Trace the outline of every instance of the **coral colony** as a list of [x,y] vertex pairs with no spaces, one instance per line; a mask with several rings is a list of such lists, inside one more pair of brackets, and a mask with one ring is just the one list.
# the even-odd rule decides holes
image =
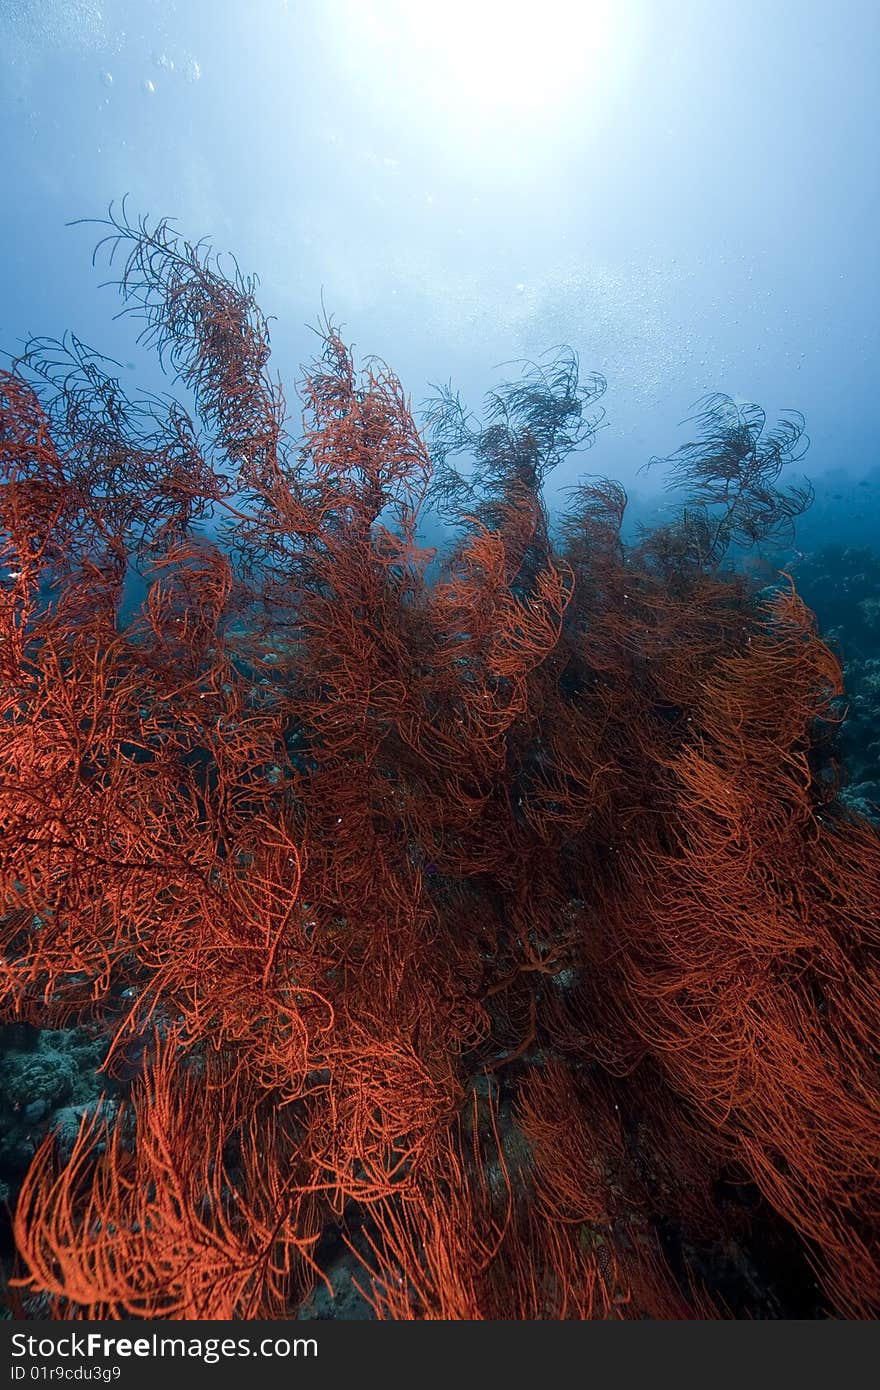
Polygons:
[[[19,1046],[17,1084],[60,1057],[71,1070],[64,1127],[32,1113],[26,1166],[10,1183],[9,1306],[22,1317],[311,1317],[349,1272],[351,1297],[378,1318],[544,1319],[871,1315],[880,1309],[878,1250],[878,830],[839,799],[840,668],[786,574],[761,588],[736,557],[784,535],[810,498],[779,477],[804,444],[799,417],[769,429],[760,410],[714,396],[701,403],[689,442],[668,461],[682,504],[671,520],[623,543],[624,491],[612,481],[581,481],[554,528],[541,497],[547,471],[596,434],[603,383],[562,350],[491,395],[481,424],[447,387],[433,400],[421,435],[397,377],[378,360],[359,367],[331,321],[301,388],[303,423],[291,432],[253,282],[160,223],[130,222],[123,208],[108,225],[125,301],[188,400],[127,399],[105,360],[74,339],[35,342],[0,380],[0,986],[7,1042]],[[63,1037],[100,1066],[99,1091],[69,1114],[78,1076]],[[446,520],[449,548],[440,558],[421,543],[427,517]],[[133,572],[149,578],[143,602],[129,599]]]

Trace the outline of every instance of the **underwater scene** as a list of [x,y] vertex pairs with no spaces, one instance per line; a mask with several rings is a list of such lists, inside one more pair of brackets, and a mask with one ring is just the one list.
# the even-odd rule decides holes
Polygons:
[[0,95],[7,195],[0,235],[0,1307],[5,1319],[552,1320],[876,1319],[880,1311],[880,463],[877,452],[880,8],[804,0],[580,0],[543,13],[515,0],[256,0],[0,2]]

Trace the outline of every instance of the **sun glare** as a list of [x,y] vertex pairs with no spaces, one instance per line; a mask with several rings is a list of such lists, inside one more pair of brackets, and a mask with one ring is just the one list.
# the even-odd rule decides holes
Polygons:
[[362,81],[370,83],[373,95],[387,105],[405,104],[423,120],[440,118],[477,139],[479,131],[505,123],[554,122],[575,105],[596,108],[614,65],[618,11],[611,0],[561,0],[545,6],[520,0],[445,0],[439,5],[417,0],[385,0],[371,5],[349,0],[346,22],[337,30]]
[[433,68],[433,79],[447,86],[453,98],[475,108],[531,112],[568,91],[604,49],[608,25],[608,5],[585,0],[542,6],[520,0],[447,0],[441,7],[403,1],[388,8],[397,10],[402,42]]

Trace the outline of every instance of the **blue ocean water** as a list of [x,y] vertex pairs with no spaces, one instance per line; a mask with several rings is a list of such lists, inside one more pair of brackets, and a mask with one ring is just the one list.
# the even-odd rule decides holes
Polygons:
[[[315,350],[314,324],[329,312],[359,355],[386,358],[417,404],[447,380],[476,411],[486,392],[558,343],[607,380],[602,428],[590,453],[565,460],[547,483],[551,513],[582,470],[620,480],[630,495],[630,527],[664,516],[664,467],[644,467],[686,441],[694,404],[711,392],[764,407],[771,422],[786,410],[802,411],[811,447],[791,472],[808,476],[816,495],[790,543],[762,557],[769,571],[790,572],[844,666],[845,798],[870,818],[880,802],[880,474],[875,444],[880,292],[875,232],[880,216],[877,73],[880,62],[880,8],[871,0],[843,0],[832,12],[817,0],[574,0],[543,10],[516,0],[449,0],[440,7],[407,0],[255,0],[236,6],[209,0],[0,0],[0,118],[4,155],[4,216],[0,222],[0,349],[13,358],[30,337],[71,332],[112,358],[124,387],[162,394],[175,389],[120,308],[99,226],[92,224],[125,197],[129,216],[172,217],[184,237],[207,239],[260,279],[259,302],[272,317],[273,359],[295,420],[300,366]],[[96,1055],[85,1043],[46,1074],[65,1069],[66,1083],[28,1123],[88,1101]]]
[[403,0],[256,0],[246,6],[131,0],[0,3],[0,99],[7,197],[0,232],[0,348],[13,355],[29,337],[73,332],[117,361],[123,386],[162,393],[170,388],[129,320],[112,321],[119,307],[105,256],[90,259],[100,232],[87,223],[127,194],[130,214],[173,217],[185,237],[208,239],[261,279],[261,306],[272,316],[273,358],[295,416],[298,368],[313,352],[312,324],[329,311],[357,352],[386,358],[418,404],[436,383],[451,380],[473,408],[510,368],[564,342],[608,382],[603,429],[590,455],[572,457],[547,480],[551,508],[582,469],[621,481],[630,494],[630,521],[656,517],[663,506],[662,470],[641,471],[651,455],[667,456],[684,440],[693,403],[710,391],[763,406],[770,420],[792,407],[804,413],[811,446],[801,466],[817,493],[799,528],[796,551],[874,544],[880,500],[875,424],[880,285],[874,229],[880,219],[880,165],[876,157],[880,9],[869,0],[844,0],[831,23],[820,1],[590,0],[557,6],[545,21],[524,3],[446,4],[442,12]]
[[[637,469],[651,455],[671,452],[692,402],[709,390],[760,403],[770,416],[794,406],[808,417],[811,474],[859,480],[875,468],[873,406],[878,338],[876,84],[880,15],[871,0],[844,0],[833,20],[820,2],[593,0],[557,6],[545,22],[524,3],[446,4],[441,12],[402,0],[256,0],[246,6],[160,0],[7,1],[0,6],[0,98],[5,164],[0,343],[9,352],[26,336],[70,330],[118,359],[143,389],[157,386],[154,361],[136,350],[130,325],[107,323],[116,307],[102,259],[90,270],[94,228],[64,228],[71,219],[99,217],[127,192],[131,212],[174,217],[187,237],[205,236],[261,277],[263,306],[272,315],[276,365],[291,389],[323,301],[360,352],[387,358],[417,402],[431,383],[452,378],[472,404],[498,379],[496,365],[566,342],[608,379],[607,428],[589,466],[640,490]],[[843,503],[828,526],[859,525]]]

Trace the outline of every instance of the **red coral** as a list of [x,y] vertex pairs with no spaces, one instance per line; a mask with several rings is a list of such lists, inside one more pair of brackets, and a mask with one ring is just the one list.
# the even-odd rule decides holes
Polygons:
[[[795,594],[783,587],[766,603],[719,565],[721,525],[707,547],[693,513],[627,552],[618,538],[625,499],[615,484],[583,485],[554,548],[538,490],[544,466],[561,445],[546,421],[561,391],[570,444],[579,407],[571,372],[501,398],[495,425],[473,439],[479,463],[462,536],[436,583],[418,527],[434,484],[447,501],[472,485],[433,461],[396,377],[377,362],[360,375],[334,328],[304,386],[304,433],[292,441],[284,427],[283,396],[268,376],[268,329],[253,300],[253,284],[226,280],[204,249],[176,243],[166,225],[115,228],[131,252],[122,288],[193,394],[205,437],[179,405],[133,407],[76,342],[51,358],[31,352],[18,372],[0,378],[0,997],[5,1017],[45,1026],[95,1019],[111,1039],[108,1069],[134,1078],[119,1105],[87,1120],[65,1164],[48,1137],[24,1179],[14,1229],[27,1289],[45,1294],[57,1315],[183,1317],[277,1316],[292,1311],[323,1276],[320,1241],[337,1229],[363,1266],[362,1292],[379,1317],[707,1316],[717,1312],[683,1251],[705,1250],[732,1226],[716,1199],[719,1178],[749,1180],[802,1241],[833,1307],[855,1317],[879,1308],[877,966],[880,844],[868,825],[842,813],[817,768],[840,673]],[[756,528],[774,503],[757,465],[724,524],[738,536]],[[141,610],[124,616],[123,578],[131,556],[152,565],[152,584]],[[658,1232],[677,1222],[679,1269],[669,1268]],[[22,374],[26,365],[56,389],[43,407]],[[223,522],[219,540],[199,539],[194,522],[212,514]]]

